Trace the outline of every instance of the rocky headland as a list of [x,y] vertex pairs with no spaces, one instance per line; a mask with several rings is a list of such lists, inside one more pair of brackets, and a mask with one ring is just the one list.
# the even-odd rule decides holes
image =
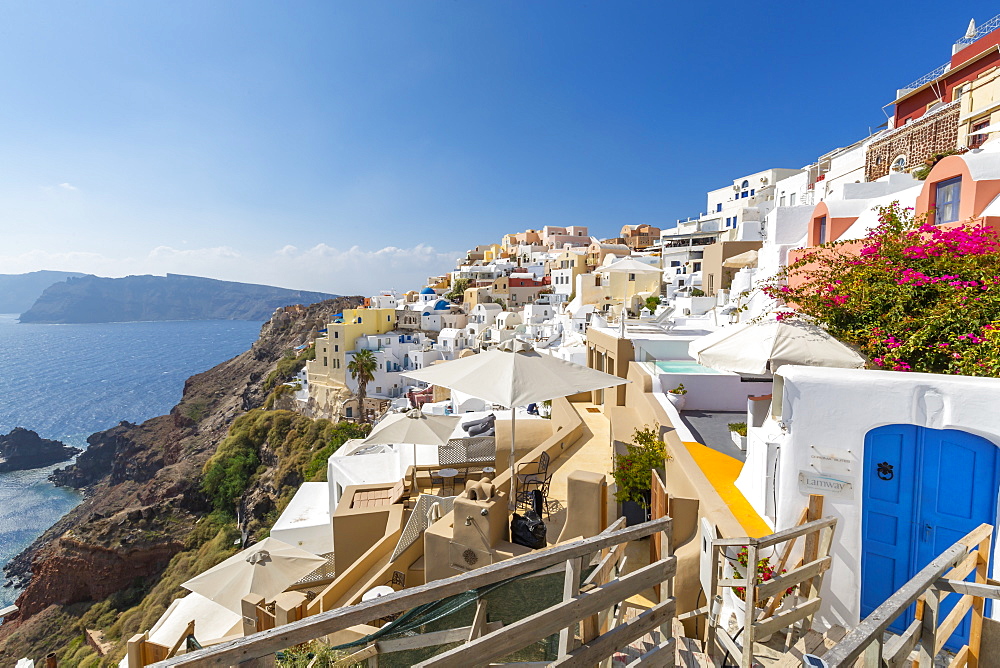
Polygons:
[[[169,413],[137,425],[126,422],[88,437],[89,446],[73,464],[52,474],[54,482],[83,490],[85,499],[10,563],[4,571],[13,584],[25,587],[16,602],[19,611],[0,624],[0,665],[11,665],[23,656],[39,659],[49,652],[57,652],[61,665],[116,665],[128,635],[151,625],[173,598],[183,594],[178,583],[231,554],[235,544],[260,531],[296,485],[302,481],[303,462],[323,459],[333,425],[323,424],[318,435],[314,427],[321,422],[276,408],[290,369],[301,368],[293,349],[312,340],[333,314],[360,304],[359,297],[344,297],[303,307],[281,307],[262,327],[259,338],[248,351],[186,381],[182,399]],[[207,461],[215,455],[232,431],[244,423],[254,429],[260,463],[240,502],[240,513],[220,511],[202,489],[202,476]],[[103,629],[116,644],[114,653],[99,657],[85,644],[74,642],[89,629]],[[292,458],[283,455],[290,447],[300,447]]]
[[35,432],[18,426],[6,435],[0,435],[0,473],[40,468],[68,460],[80,453],[81,449],[66,445],[58,441],[42,438]]
[[174,274],[163,276],[148,275],[107,278],[92,276],[73,277],[47,287],[30,308],[21,314],[20,322],[53,324],[185,320],[266,320],[276,308],[295,303],[314,303],[338,297],[327,293],[292,290],[270,286],[234,282]]

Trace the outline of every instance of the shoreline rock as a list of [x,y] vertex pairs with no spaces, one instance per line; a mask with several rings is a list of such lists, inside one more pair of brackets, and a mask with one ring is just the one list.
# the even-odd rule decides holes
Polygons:
[[41,468],[66,461],[82,452],[79,448],[68,446],[58,441],[41,438],[36,432],[20,427],[16,427],[6,435],[0,435],[0,473],[34,469]]

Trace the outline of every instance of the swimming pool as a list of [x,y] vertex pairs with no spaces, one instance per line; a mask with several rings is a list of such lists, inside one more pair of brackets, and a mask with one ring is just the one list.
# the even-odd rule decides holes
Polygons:
[[706,367],[693,360],[684,360],[672,359],[670,360],[655,360],[654,364],[658,371],[669,373],[696,374],[722,374],[722,372]]

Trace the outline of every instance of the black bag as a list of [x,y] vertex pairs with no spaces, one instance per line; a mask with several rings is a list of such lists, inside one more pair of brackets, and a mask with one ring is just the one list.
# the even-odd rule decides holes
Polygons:
[[540,490],[532,490],[532,509],[527,511],[524,516],[514,513],[511,522],[511,542],[534,549],[544,548],[547,544],[546,539],[547,528],[541,518],[541,514],[543,499]]

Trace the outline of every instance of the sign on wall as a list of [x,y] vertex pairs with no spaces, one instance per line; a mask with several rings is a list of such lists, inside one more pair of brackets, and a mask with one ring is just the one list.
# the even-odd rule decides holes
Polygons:
[[798,480],[799,491],[804,494],[822,494],[830,497],[841,498],[854,498],[854,483],[846,476],[826,475],[812,471],[800,470]]

